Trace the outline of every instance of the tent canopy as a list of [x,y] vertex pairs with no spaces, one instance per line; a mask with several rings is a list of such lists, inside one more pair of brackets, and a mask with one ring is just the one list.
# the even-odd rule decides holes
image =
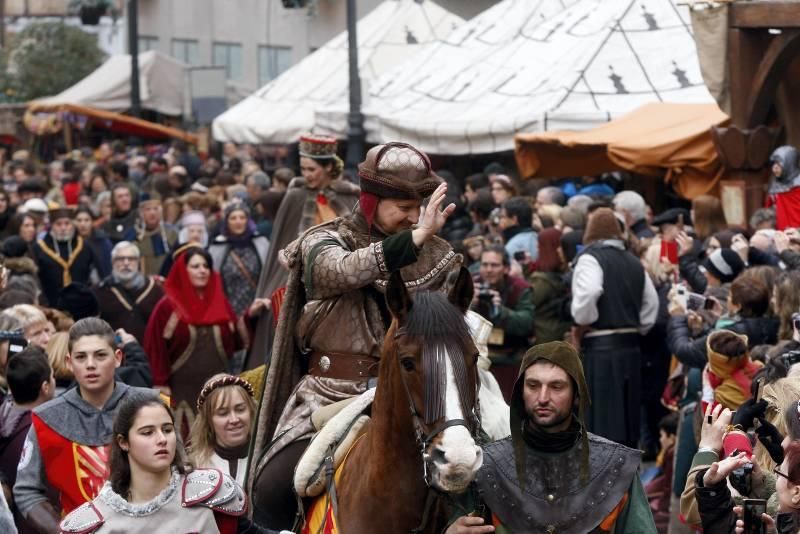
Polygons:
[[[652,101],[713,103],[701,76],[687,7],[677,5],[678,0],[565,0],[559,1],[503,0],[452,32],[444,41],[430,44],[407,62],[384,75],[372,85],[365,109],[368,141],[378,143],[400,139],[435,154],[476,154],[512,150],[514,133],[564,129],[579,130],[590,129]],[[317,126],[340,119],[345,110],[328,108],[318,111]]]
[[[104,110],[122,112],[130,109],[131,73],[131,55],[113,55],[94,71],[76,84],[57,95],[37,100],[35,104],[70,104],[91,107]],[[155,51],[147,51],[139,55],[140,83],[140,92],[142,108],[173,116],[181,115],[183,110],[184,65],[172,58]]]
[[[51,134],[60,131],[64,123],[73,123],[84,127],[88,122],[121,134],[159,139],[180,139],[193,144],[197,144],[197,136],[179,129],[121,114],[80,105],[36,102],[29,104],[25,117],[26,126],[33,134]],[[40,115],[44,115],[43,120],[38,120]]]
[[721,177],[722,167],[712,140],[710,128],[728,123],[728,117],[714,104],[685,104],[655,103],[646,105],[622,117],[589,131],[577,132],[567,131],[532,134],[518,134],[515,138],[517,164],[522,176],[556,177],[594,175],[617,170],[625,170],[644,175],[664,176],[681,196],[690,199],[710,191]]
[[[348,47],[347,32],[343,32],[244,100],[215,119],[212,128],[213,137],[218,141],[285,143],[295,142],[302,133],[311,131],[314,126],[314,110],[324,105],[342,106],[347,111],[349,99]],[[386,0],[359,21],[357,27],[360,76],[365,91],[375,79],[386,71],[405,61],[426,43],[440,42],[463,22],[461,18],[440,7],[430,0]],[[347,124],[346,113],[328,125],[328,132],[340,138],[346,137]]]

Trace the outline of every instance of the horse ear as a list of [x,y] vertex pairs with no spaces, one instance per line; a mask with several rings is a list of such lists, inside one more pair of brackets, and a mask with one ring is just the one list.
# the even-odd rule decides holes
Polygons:
[[397,319],[400,324],[404,323],[412,306],[412,301],[405,285],[399,270],[394,270],[390,276],[385,295],[387,305],[393,317]]
[[461,267],[456,280],[448,296],[449,301],[464,313],[468,312],[474,293],[474,286],[472,277],[467,268]]

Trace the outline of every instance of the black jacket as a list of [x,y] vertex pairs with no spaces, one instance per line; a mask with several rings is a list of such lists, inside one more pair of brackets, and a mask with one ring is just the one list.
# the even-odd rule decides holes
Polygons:
[[[696,474],[695,494],[704,534],[728,534],[734,531],[737,517],[733,511],[735,503],[725,480],[712,486],[704,487],[703,482],[703,477],[707,469],[703,469]],[[796,534],[793,514],[779,513],[776,519],[777,534]]]
[[148,360],[144,350],[138,342],[131,342],[122,347],[124,358],[123,364],[115,371],[116,379],[130,386],[148,388],[153,388],[152,375]]
[[[683,363],[690,367],[703,368],[707,362],[706,345],[707,333],[696,339],[692,339],[687,322],[686,316],[670,317],[667,328],[667,343],[671,352]],[[748,343],[750,348],[762,344],[775,344],[777,340],[777,335],[779,324],[779,319],[772,317],[758,317],[754,318],[743,318],[725,329],[748,336]]]

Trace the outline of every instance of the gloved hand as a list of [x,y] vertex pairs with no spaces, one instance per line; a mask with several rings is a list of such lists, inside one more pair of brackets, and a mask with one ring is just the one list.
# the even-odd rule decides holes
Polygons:
[[779,465],[783,462],[784,457],[784,453],[782,445],[783,437],[775,426],[762,417],[757,418],[761,424],[755,431],[759,440],[768,452],[773,461]]
[[734,425],[740,425],[743,431],[747,431],[754,426],[754,421],[756,418],[761,419],[763,418],[768,404],[764,399],[757,402],[751,398],[746,401],[738,407],[731,422]]

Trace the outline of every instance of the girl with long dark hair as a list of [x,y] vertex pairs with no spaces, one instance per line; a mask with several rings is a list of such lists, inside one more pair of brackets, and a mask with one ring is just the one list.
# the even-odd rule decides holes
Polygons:
[[96,498],[76,509],[61,521],[61,533],[107,533],[196,532],[229,534],[240,533],[254,534],[271,532],[254,526],[244,517],[248,504],[244,491],[231,477],[215,469],[192,469],[186,462],[182,444],[175,427],[175,417],[167,405],[157,397],[138,395],[124,401],[114,419],[109,478]]

